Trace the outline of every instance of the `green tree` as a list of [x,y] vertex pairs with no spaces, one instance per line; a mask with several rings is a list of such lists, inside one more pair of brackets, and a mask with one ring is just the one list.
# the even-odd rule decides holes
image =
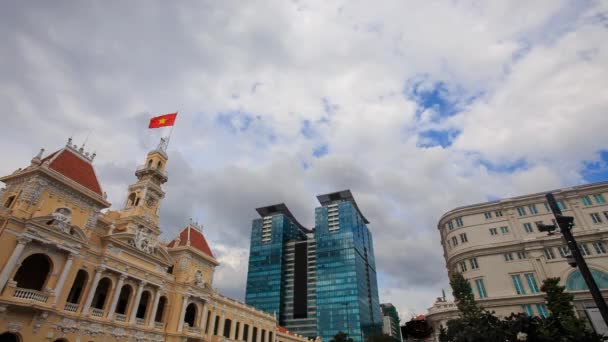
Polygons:
[[386,334],[375,334],[377,335],[372,335],[368,337],[368,342],[395,342],[395,339],[390,336]]
[[417,339],[421,339],[429,337],[431,334],[433,329],[432,328],[425,319],[418,319],[412,318],[410,321],[406,322],[404,329],[405,334],[404,338],[408,338],[411,337]]
[[456,273],[450,280],[450,284],[452,288],[454,297],[458,308],[462,314],[463,318],[471,320],[479,319],[483,313],[483,309],[476,303],[470,284],[461,273]]
[[329,341],[332,342],[354,342],[352,338],[351,338],[345,333],[341,331],[340,331]]

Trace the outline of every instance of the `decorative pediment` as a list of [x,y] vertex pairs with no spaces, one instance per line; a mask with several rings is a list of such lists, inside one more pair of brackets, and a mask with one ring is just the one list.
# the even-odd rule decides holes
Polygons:
[[126,250],[130,249],[136,254],[145,257],[151,258],[162,261],[164,264],[171,265],[173,262],[171,257],[162,245],[160,245],[156,239],[144,234],[122,233],[108,235],[105,238],[124,246]]
[[69,218],[64,215],[64,213],[55,212],[53,215],[37,217],[32,219],[32,222],[44,227],[48,230],[55,233],[59,233],[58,235],[62,237],[69,237],[74,240],[80,243],[86,243],[88,239],[84,231],[80,227],[71,224]]

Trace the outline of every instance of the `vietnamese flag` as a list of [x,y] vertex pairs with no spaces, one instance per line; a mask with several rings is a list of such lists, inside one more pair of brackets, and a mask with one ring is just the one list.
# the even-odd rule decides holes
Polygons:
[[177,112],[173,113],[165,114],[164,115],[158,116],[151,119],[149,124],[149,128],[158,128],[170,126],[173,126],[175,122],[177,114]]

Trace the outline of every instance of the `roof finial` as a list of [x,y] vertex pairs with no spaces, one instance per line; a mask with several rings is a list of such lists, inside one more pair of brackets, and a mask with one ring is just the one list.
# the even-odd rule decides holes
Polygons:
[[92,162],[96,156],[96,152],[93,152],[91,156],[90,157],[90,161]]
[[31,161],[32,165],[33,164],[39,165],[41,162],[42,157],[43,153],[46,150],[43,148],[41,148],[39,152]]
[[72,145],[72,139],[71,135],[68,139],[66,146],[71,147]]

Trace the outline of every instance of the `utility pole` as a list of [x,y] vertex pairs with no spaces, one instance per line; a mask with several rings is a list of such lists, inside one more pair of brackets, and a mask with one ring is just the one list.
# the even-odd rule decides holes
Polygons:
[[[584,279],[595,302],[607,326],[608,326],[608,307],[591,273],[575,239],[571,231],[574,219],[573,217],[563,215],[552,193],[547,193],[546,198],[555,218],[557,224],[568,246],[575,261],[575,265],[570,265],[574,267],[578,266],[580,272]],[[539,231],[545,231],[549,233],[549,235],[553,235],[556,228],[555,225],[551,225],[537,224]]]

